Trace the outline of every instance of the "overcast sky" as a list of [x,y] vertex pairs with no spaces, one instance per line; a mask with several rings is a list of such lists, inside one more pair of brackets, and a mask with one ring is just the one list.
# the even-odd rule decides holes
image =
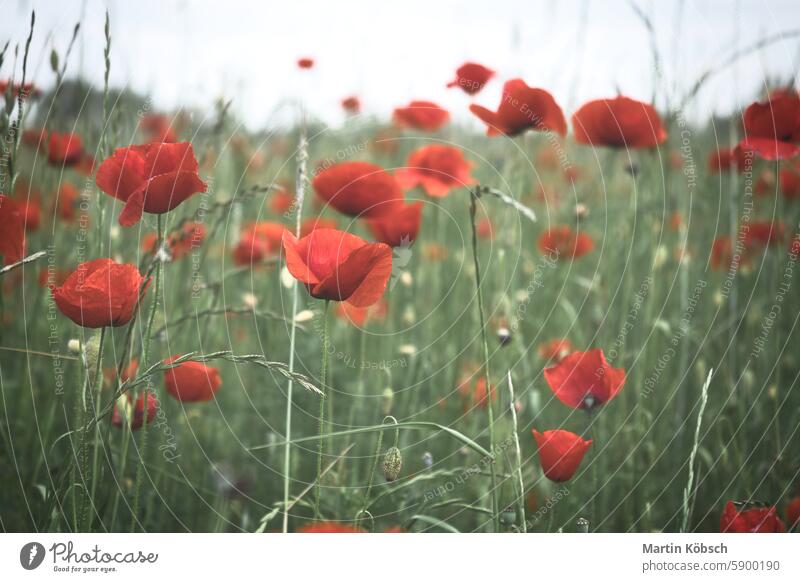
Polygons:
[[[628,1],[616,0],[501,0],[462,2],[450,0],[357,1],[353,0],[258,2],[208,0],[168,2],[161,0],[0,0],[0,42],[24,43],[31,7],[37,10],[37,25],[33,48],[34,79],[45,87],[53,82],[48,60],[51,45],[63,53],[75,23],[80,19],[83,29],[67,76],[81,73],[94,83],[102,84],[104,12],[109,7],[113,39],[111,84],[129,86],[152,97],[157,107],[168,109],[182,104],[206,108],[222,95],[233,100],[233,108],[252,127],[264,127],[275,121],[273,111],[278,102],[303,94],[312,112],[330,122],[342,120],[339,100],[350,93],[360,95],[366,112],[387,116],[394,107],[414,99],[433,100],[450,109],[457,120],[478,125],[467,112],[468,97],[456,89],[444,89],[459,64],[473,59],[499,71],[499,79],[492,82],[475,100],[495,108],[503,79],[521,77],[530,85],[550,90],[568,114],[584,100],[622,93],[641,100],[653,97],[655,77],[649,37]],[[747,47],[762,37],[800,27],[798,0],[691,0],[674,2],[633,0],[653,21],[663,69],[663,86],[684,92],[702,72],[722,61],[737,48]],[[800,38],[781,41],[742,60],[709,83],[689,116],[695,119],[713,113],[725,113],[748,102],[768,77],[788,78],[797,66]],[[305,55],[315,58],[318,66],[310,73],[296,70],[295,59]],[[10,64],[5,64],[0,77],[8,77]]]

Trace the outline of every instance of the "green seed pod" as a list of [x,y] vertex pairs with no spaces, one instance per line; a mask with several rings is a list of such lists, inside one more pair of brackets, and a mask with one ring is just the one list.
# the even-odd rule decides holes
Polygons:
[[389,448],[385,454],[383,462],[383,472],[387,481],[391,482],[396,480],[400,474],[402,466],[402,454],[398,448],[393,446],[394,447]]
[[383,416],[388,416],[391,412],[394,398],[394,394],[391,387],[386,387],[382,394],[381,408]]

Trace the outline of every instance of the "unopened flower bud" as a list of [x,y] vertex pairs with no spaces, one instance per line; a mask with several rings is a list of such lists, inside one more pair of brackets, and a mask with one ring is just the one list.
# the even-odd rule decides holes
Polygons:
[[402,466],[402,455],[398,447],[390,447],[385,454],[383,461],[383,472],[387,481],[391,482],[396,480],[400,474]]
[[51,68],[54,73],[58,74],[59,70],[59,56],[57,51],[53,48],[50,55],[50,62]]

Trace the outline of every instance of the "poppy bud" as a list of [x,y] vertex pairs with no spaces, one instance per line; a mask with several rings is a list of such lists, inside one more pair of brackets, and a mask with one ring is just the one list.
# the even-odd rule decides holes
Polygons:
[[382,410],[382,415],[387,416],[391,413],[394,397],[394,393],[391,387],[387,387],[383,390],[381,404]]
[[383,472],[387,481],[391,482],[396,480],[400,474],[402,466],[402,456],[399,448],[392,446],[394,447],[389,448],[385,454],[383,461]]

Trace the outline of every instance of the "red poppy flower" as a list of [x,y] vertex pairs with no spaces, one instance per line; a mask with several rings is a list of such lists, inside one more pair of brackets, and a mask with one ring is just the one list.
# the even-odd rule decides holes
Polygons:
[[115,327],[127,324],[131,319],[139,299],[139,295],[144,279],[134,264],[119,264],[110,259],[104,258],[83,263],[69,275],[62,286],[50,287],[54,300],[60,311],[78,325],[90,328],[96,328],[108,326]]
[[377,302],[383,294],[392,271],[392,252],[390,247],[382,243],[369,244],[358,237],[345,232],[331,229],[317,229],[299,240],[286,230],[283,236],[283,246],[288,270],[296,279],[305,284],[313,297],[326,300],[345,301],[357,307],[366,307]]
[[59,133],[53,132],[49,136],[47,152],[49,162],[55,165],[61,165],[70,166],[78,163],[83,155],[83,145],[80,137],[73,133]]
[[304,221],[301,225],[301,237],[306,236],[318,228],[335,229],[339,226],[334,219],[332,219],[321,217],[311,218]]
[[[472,395],[473,406],[477,406],[485,409],[488,406],[487,385],[485,376],[480,376],[476,379]],[[491,397],[492,402],[497,402],[497,393],[494,387],[490,383],[488,391]]]
[[356,114],[360,113],[361,109],[361,104],[359,98],[356,96],[351,96],[344,98],[341,102],[342,107],[348,114]]
[[539,345],[538,352],[539,357],[548,362],[557,363],[564,359],[566,356],[575,351],[575,347],[569,339],[553,339]]
[[96,183],[103,192],[124,202],[124,207],[119,217],[119,224],[128,227],[134,225],[140,220],[143,211],[156,214],[163,214],[176,207],[195,193],[204,192],[207,186],[198,176],[198,164],[191,144],[187,142],[172,144],[149,144],[116,149],[112,156],[103,161],[97,172]]
[[418,202],[401,206],[391,213],[385,214],[379,218],[369,220],[368,224],[374,236],[378,241],[393,247],[407,246],[416,239],[421,225],[423,202]]
[[745,110],[743,121],[745,137],[740,143],[738,147],[743,150],[751,150],[757,155],[765,159],[771,160],[788,159],[800,153],[800,99],[795,92],[781,92],[773,95],[766,101],[753,103]]
[[[147,425],[149,426],[154,420],[158,410],[158,401],[156,397],[148,392],[144,392],[137,398],[136,405],[131,412],[120,412],[118,404],[115,404],[112,416],[112,424],[120,429],[126,421],[130,420],[130,427],[132,431],[139,430],[144,424],[145,393],[147,396]],[[131,394],[126,394],[129,404],[133,398]],[[132,416],[125,418],[132,413]]]
[[404,202],[404,194],[396,179],[377,165],[361,161],[352,161],[333,165],[319,173],[313,180],[312,185],[320,199],[346,215],[365,218],[376,218],[393,211]]
[[14,189],[14,198],[12,202],[17,205],[17,208],[23,218],[26,231],[31,232],[36,231],[40,225],[41,215],[40,200],[41,196],[39,192],[32,189],[25,181],[19,180]]
[[286,228],[281,224],[273,222],[260,222],[249,225],[243,232],[239,242],[234,251],[234,263],[238,266],[246,266],[259,263],[268,258],[277,256],[280,252],[282,237]]
[[471,177],[470,173],[473,163],[465,159],[462,151],[457,147],[435,144],[419,148],[410,153],[407,163],[407,167],[397,170],[395,176],[402,187],[406,189],[410,189],[420,185],[428,195],[435,197],[445,197],[451,189],[474,184],[475,180]]
[[48,134],[47,130],[43,128],[40,129],[34,128],[23,130],[21,137],[21,140],[24,145],[42,150],[44,149],[48,141]]
[[533,435],[537,443],[541,466],[546,477],[554,482],[562,482],[570,480],[578,468],[588,448],[592,444],[592,440],[585,440],[578,435],[566,430],[550,430],[540,433],[534,429]]
[[759,247],[774,246],[783,241],[785,234],[785,224],[781,221],[772,222],[766,221],[756,221],[740,227],[740,239],[743,240],[745,247],[749,249],[754,249]]
[[782,533],[786,531],[786,527],[777,515],[776,507],[747,503],[736,503],[728,500],[721,517],[720,528],[721,533]]
[[[166,241],[172,260],[175,261],[188,255],[192,249],[198,248],[205,239],[205,228],[202,223],[190,222],[183,225],[180,232],[170,235]],[[142,251],[150,253],[154,251],[157,238],[157,233],[147,233],[143,238],[141,244]]]
[[468,62],[459,67],[456,72],[456,78],[446,85],[448,88],[457,87],[461,88],[466,94],[473,95],[479,92],[491,78],[495,75],[494,71],[480,64]]
[[624,386],[626,375],[624,368],[613,368],[607,362],[602,349],[593,349],[585,352],[576,351],[563,358],[558,364],[544,370],[545,379],[556,397],[563,403],[573,408],[590,410],[606,403],[614,398]]
[[297,66],[301,69],[312,69],[315,63],[314,59],[306,57],[297,59]]
[[711,255],[711,266],[713,270],[729,270],[733,261],[733,250],[731,238],[726,235],[722,235],[715,238],[712,244]]
[[21,89],[22,91],[23,97],[37,97],[41,95],[41,90],[32,83],[26,83],[23,85],[17,82],[12,84],[10,80],[0,80],[0,95],[5,95],[10,87],[12,87],[14,97],[18,97]]
[[346,302],[340,302],[334,312],[336,316],[353,324],[359,327],[363,326],[370,321],[379,321],[385,319],[388,312],[388,305],[385,299],[381,298],[377,303],[367,307],[355,307]]
[[[202,402],[211,400],[222,384],[218,369],[206,366],[200,362],[188,361],[164,371],[164,378],[166,390],[175,399],[182,402]],[[176,355],[164,361],[164,364],[169,364],[181,356]]]
[[396,108],[393,116],[395,124],[400,127],[405,127],[425,131],[437,131],[447,124],[450,118],[449,112],[433,102],[425,101],[411,101],[408,106]]
[[610,99],[602,99],[589,102],[584,105],[573,115],[572,121],[576,142],[588,145],[638,149],[655,147],[667,140],[667,134],[662,125],[661,119],[652,105],[621,96]]
[[542,89],[528,87],[522,79],[514,79],[505,83],[503,90],[503,95],[497,112],[493,112],[481,106],[474,104],[470,106],[470,111],[483,121],[487,126],[487,136],[495,136],[503,134],[510,136],[516,136],[528,130],[543,131],[550,131],[562,136],[566,135],[567,128],[566,121],[562,111],[550,93]]
[[739,148],[731,148],[729,149],[720,149],[713,151],[709,154],[707,163],[709,171],[713,173],[718,173],[730,170],[735,165],[737,171],[741,173],[745,170],[746,166],[747,157],[745,152]]
[[780,173],[780,186],[783,196],[787,199],[800,199],[800,161],[794,161],[783,164]]
[[77,203],[79,196],[79,191],[71,182],[63,182],[59,189],[57,197],[57,212],[59,217],[68,222],[72,222],[77,218],[76,213]]
[[546,231],[539,237],[538,244],[538,248],[543,255],[556,254],[558,260],[567,260],[581,257],[592,251],[594,247],[594,241],[589,235],[583,232],[574,233],[570,226],[562,225],[552,227]]
[[325,521],[321,522],[315,522],[298,528],[298,533],[364,533],[364,531],[344,523]]
[[269,200],[269,203],[271,211],[276,214],[282,214],[292,209],[295,203],[295,196],[291,192],[284,190],[277,190]]
[[6,265],[20,261],[24,257],[25,249],[25,225],[24,218],[20,211],[18,206],[12,199],[0,193],[0,255]]
[[788,502],[786,509],[786,515],[788,523],[790,528],[792,528],[799,524],[800,520],[800,496],[796,496]]

